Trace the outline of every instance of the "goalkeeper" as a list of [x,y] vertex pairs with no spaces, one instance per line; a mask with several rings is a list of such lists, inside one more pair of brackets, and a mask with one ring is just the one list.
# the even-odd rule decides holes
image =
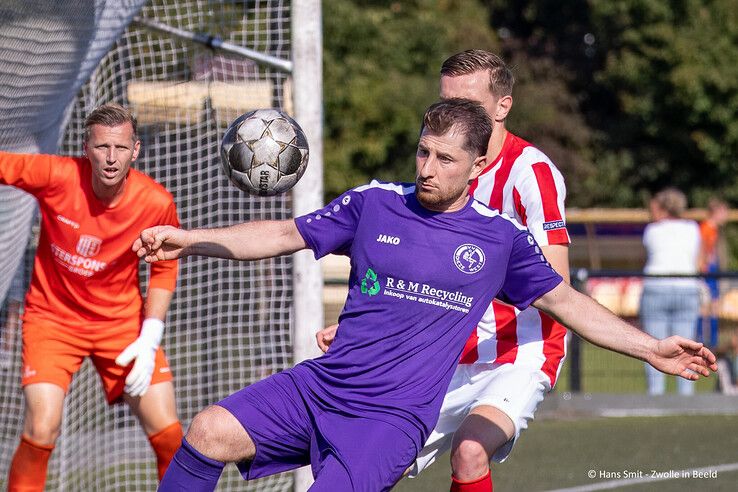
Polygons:
[[179,225],[172,195],[150,178],[130,167],[139,154],[140,142],[137,136],[135,119],[128,110],[110,103],[97,108],[85,119],[85,157],[67,157],[0,153],[0,183],[18,187],[34,195],[39,201],[42,225],[30,289],[26,297],[23,319],[22,383],[25,400],[24,430],[10,466],[8,485],[10,491],[40,491],[44,489],[48,461],[60,432],[64,399],[72,377],[86,357],[90,357],[99,374],[108,403],[125,401],[139,420],[156,454],[160,479],[180,444],[182,431],[176,412],[171,370],[160,346],[165,318],[176,283],[177,261],[168,261],[152,266],[145,304],[139,286],[139,259],[130,250],[130,244],[142,228],[164,224]]
[[495,295],[523,310],[531,304],[552,314],[594,343],[646,360],[662,370],[693,380],[716,369],[714,355],[700,344],[677,336],[659,341],[624,322],[598,304],[567,286],[542,255],[535,241],[524,227],[468,196],[470,182],[482,172],[493,123],[482,106],[463,99],[448,99],[430,106],[424,117],[416,155],[416,183],[397,184],[373,182],[347,192],[322,209],[293,220],[253,222],[222,229],[186,231],[166,226],[144,230],[132,248],[149,262],[194,255],[254,260],[310,248],[317,258],[332,253],[351,255],[350,291],[341,318],[341,329],[330,350],[320,358],[308,360],[235,393],[197,415],[160,485],[160,491],[214,491],[225,462],[235,462],[246,479],[260,478],[310,463],[316,480],[311,491],[388,491],[413,461],[435,425],[444,394],[467,339]]

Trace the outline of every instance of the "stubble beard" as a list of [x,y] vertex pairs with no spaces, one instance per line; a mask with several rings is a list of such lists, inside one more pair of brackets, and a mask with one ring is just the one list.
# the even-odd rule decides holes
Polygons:
[[443,211],[459,199],[463,194],[463,190],[453,190],[443,191],[436,188],[435,192],[422,190],[419,182],[416,180],[416,189],[415,194],[418,201],[421,205],[430,210],[437,211]]

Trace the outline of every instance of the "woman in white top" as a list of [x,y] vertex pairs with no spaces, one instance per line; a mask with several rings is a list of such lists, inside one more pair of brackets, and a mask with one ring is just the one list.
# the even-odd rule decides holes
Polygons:
[[[643,243],[647,252],[647,259],[644,272],[648,274],[697,274],[701,249],[699,226],[695,221],[680,218],[686,208],[687,200],[683,193],[673,188],[668,188],[655,195],[649,203],[652,221],[644,230]],[[643,328],[646,332],[659,339],[674,335],[679,335],[690,339],[694,338],[700,307],[700,290],[698,278],[645,278],[641,302],[640,315]],[[665,389],[665,375],[646,364],[648,391],[651,395],[663,394]],[[676,385],[681,395],[691,395],[694,391],[694,383],[680,378]]]

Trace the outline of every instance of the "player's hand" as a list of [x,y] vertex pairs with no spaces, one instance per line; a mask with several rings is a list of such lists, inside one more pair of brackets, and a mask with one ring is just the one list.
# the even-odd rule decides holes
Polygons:
[[115,360],[116,364],[123,367],[127,366],[135,359],[133,366],[125,381],[124,391],[131,396],[137,397],[144,395],[150,384],[155,365],[155,356],[162,338],[164,327],[163,321],[153,318],[149,318],[143,321],[140,336],[125,349]]
[[316,333],[316,340],[319,347],[323,353],[327,352],[331,344],[335,338],[337,330],[339,325],[335,324],[321,330]]
[[131,249],[141,258],[149,263],[158,261],[175,259],[186,255],[185,249],[189,244],[189,232],[169,225],[148,228],[141,232],[139,237],[134,242]]
[[707,377],[712,372],[717,371],[716,357],[710,350],[701,343],[678,336],[674,336],[658,341],[651,355],[647,361],[655,368],[665,373],[680,376],[689,380],[697,380],[701,376]]

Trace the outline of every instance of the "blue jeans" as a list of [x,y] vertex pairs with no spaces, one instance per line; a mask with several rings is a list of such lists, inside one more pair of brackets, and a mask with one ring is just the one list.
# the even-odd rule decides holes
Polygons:
[[[640,314],[642,325],[645,331],[656,338],[661,339],[674,335],[678,335],[690,339],[694,339],[694,329],[699,315],[700,301],[699,288],[690,286],[682,286],[656,285],[644,287],[641,299]],[[646,371],[648,391],[652,396],[665,393],[665,378],[663,373],[646,364]],[[694,382],[678,377],[677,382],[677,387],[679,394],[690,395],[694,393]]]

